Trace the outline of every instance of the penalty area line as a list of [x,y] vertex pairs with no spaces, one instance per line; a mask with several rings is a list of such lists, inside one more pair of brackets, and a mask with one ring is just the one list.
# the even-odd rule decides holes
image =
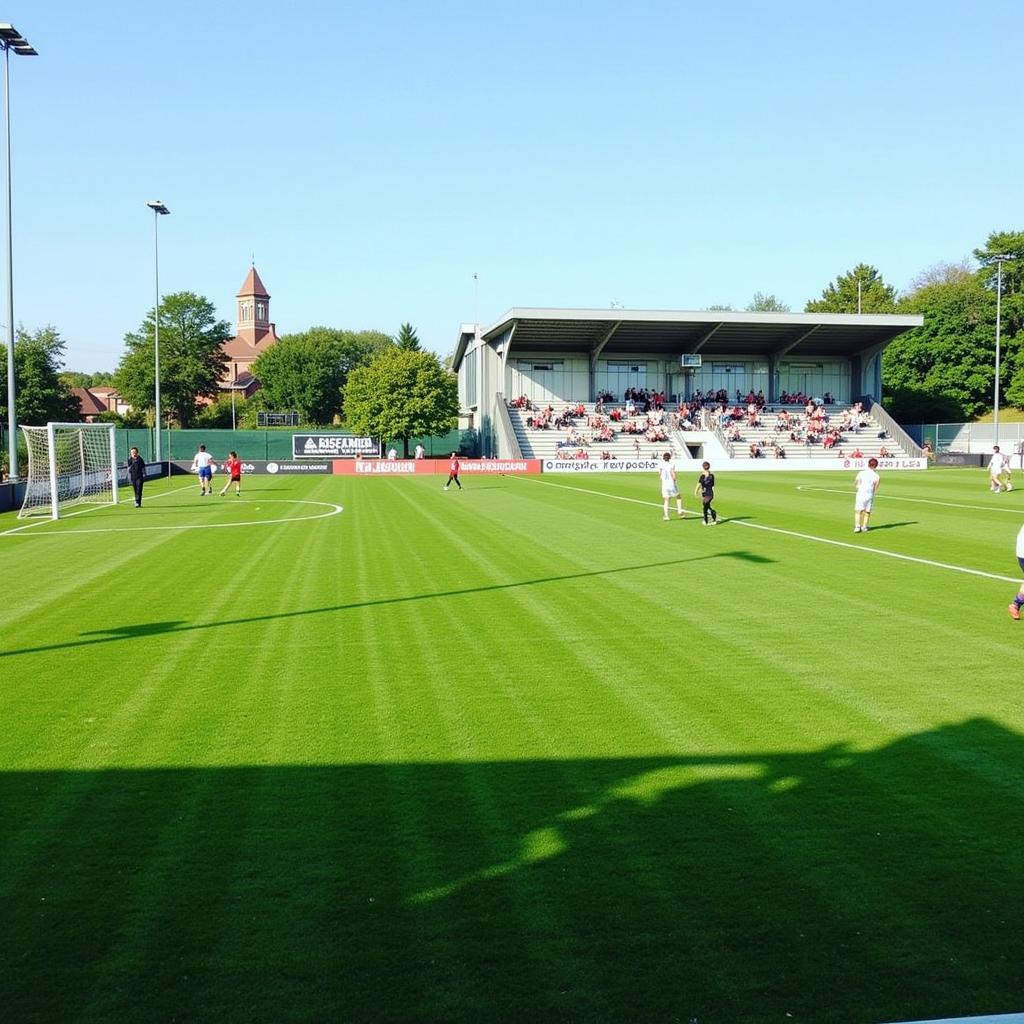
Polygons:
[[[744,520],[725,518],[719,524],[744,527],[818,543],[872,554],[964,574],[1010,583],[1019,584],[1019,578],[1012,577],[895,552],[880,548],[868,547],[834,539],[821,537],[787,529],[748,522]],[[632,498],[595,490],[570,486],[549,481],[531,480],[527,477],[513,477],[566,490],[575,491],[657,508],[662,508],[661,503],[648,500]],[[699,515],[685,510],[687,515]]]

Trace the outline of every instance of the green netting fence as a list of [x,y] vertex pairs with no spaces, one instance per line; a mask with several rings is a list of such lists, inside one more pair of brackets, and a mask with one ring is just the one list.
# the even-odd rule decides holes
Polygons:
[[[292,458],[292,433],[326,433],[347,434],[351,437],[351,432],[310,428],[287,429],[245,430],[213,429],[164,431],[161,436],[161,457],[165,460],[190,460],[202,443],[216,456],[223,458],[230,449],[236,451],[240,458],[250,460],[287,460]],[[416,444],[423,444],[428,457],[443,457],[455,450],[467,455],[478,455],[476,431],[469,430],[454,430],[444,435],[410,439],[409,448],[411,454]],[[120,429],[116,432],[118,457],[125,458],[130,447],[137,446],[144,458],[151,461],[155,457],[153,431],[149,429]],[[401,456],[404,452],[402,440],[385,442],[385,450],[393,445]]]
[[[287,460],[292,458],[292,433],[315,433],[353,435],[350,431],[309,427],[300,428],[240,430],[220,429],[162,431],[162,460],[190,460],[201,443],[216,457],[222,458],[232,449],[244,460]],[[422,444],[428,457],[444,458],[454,450],[467,457],[479,456],[479,437],[475,430],[452,430],[436,437],[410,438],[409,443],[410,456],[417,444]],[[118,460],[126,460],[130,447],[137,447],[146,461],[155,461],[154,431],[149,428],[128,428],[115,430]],[[402,439],[385,441],[384,450],[394,446],[401,457],[405,454]],[[26,454],[23,444],[19,442],[19,469],[24,475]],[[0,428],[0,451],[7,453],[7,431]]]

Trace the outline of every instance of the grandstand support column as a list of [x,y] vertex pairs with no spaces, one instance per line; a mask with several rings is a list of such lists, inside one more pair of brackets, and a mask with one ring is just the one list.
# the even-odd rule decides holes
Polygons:
[[596,369],[599,357],[610,340],[621,326],[621,321],[613,322],[610,327],[596,343],[590,352],[589,383],[589,401],[596,401]]
[[862,400],[869,397],[872,402],[881,402],[881,362],[880,355],[886,346],[885,342],[860,351],[851,358],[851,385],[852,389],[851,400]]

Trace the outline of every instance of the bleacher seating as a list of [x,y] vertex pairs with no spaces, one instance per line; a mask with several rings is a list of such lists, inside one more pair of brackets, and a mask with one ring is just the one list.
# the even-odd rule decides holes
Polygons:
[[[779,426],[779,412],[785,409],[794,420],[805,412],[801,406],[770,406],[771,412],[762,410],[759,415],[759,426],[748,426],[746,419],[736,420],[741,440],[732,441],[733,457],[737,459],[751,459],[751,445],[761,443],[763,458],[774,458],[772,445],[777,442],[784,450],[787,458],[849,458],[856,450],[864,457],[881,457],[904,458],[906,453],[895,440],[886,434],[883,427],[865,413],[861,414],[866,423],[858,430],[846,430],[833,448],[825,447],[821,441],[793,441],[790,436],[790,429]],[[823,405],[830,426],[838,424],[848,405]],[[888,456],[882,456],[883,447],[888,451]]]
[[[533,418],[539,410],[517,408],[510,404],[508,411],[523,456],[527,458],[552,459],[556,458],[573,459],[580,450],[586,451],[592,461],[601,459],[604,451],[617,460],[631,459],[639,458],[660,458],[665,451],[671,451],[676,458],[691,459],[690,453],[677,438],[669,423],[669,412],[676,411],[676,406],[666,404],[664,429],[668,440],[654,441],[646,439],[643,433],[647,417],[645,413],[623,418],[620,422],[610,423],[615,435],[611,441],[594,440],[584,445],[566,445],[567,430],[553,425],[540,429],[535,429],[527,425],[527,420]],[[574,427],[577,434],[589,437],[597,433],[595,428],[587,426],[587,418],[595,416],[595,404],[583,403],[585,411],[583,417],[574,417]],[[541,408],[552,407],[556,418],[579,403],[550,401],[541,404]],[[613,409],[625,410],[624,403],[605,403],[603,416],[607,421]],[[625,433],[622,428],[628,423],[640,429],[640,433],[633,434]]]
[[[524,457],[546,459],[573,459],[581,449],[587,452],[591,460],[599,460],[605,451],[619,460],[637,458],[660,458],[666,449],[682,460],[692,458],[686,442],[713,444],[711,430],[673,431],[668,416],[679,408],[673,402],[665,405],[665,429],[669,440],[653,442],[642,436],[647,414],[639,414],[611,424],[616,434],[612,441],[595,440],[583,445],[565,445],[567,430],[552,425],[544,429],[532,429],[526,422],[538,413],[538,408],[518,408],[510,403],[508,409],[512,425]],[[774,458],[772,443],[781,444],[787,458],[850,458],[857,450],[864,456],[904,458],[907,454],[867,412],[861,415],[866,424],[858,430],[846,430],[834,447],[828,448],[819,440],[793,442],[789,429],[779,425],[779,413],[784,410],[795,420],[804,416],[804,408],[799,405],[771,405],[760,411],[758,427],[749,426],[746,417],[736,421],[741,440],[731,442],[733,459],[744,460],[751,459],[751,445],[761,443],[763,458]],[[597,432],[587,425],[587,418],[595,415],[595,403],[584,403],[584,416],[574,418],[575,431],[587,438]],[[839,424],[848,405],[824,405],[830,426]],[[551,401],[541,406],[552,406],[554,419],[578,403]],[[625,403],[604,403],[604,417],[608,418],[613,409],[625,410]],[[642,429],[638,434],[625,433],[622,428],[628,422]]]

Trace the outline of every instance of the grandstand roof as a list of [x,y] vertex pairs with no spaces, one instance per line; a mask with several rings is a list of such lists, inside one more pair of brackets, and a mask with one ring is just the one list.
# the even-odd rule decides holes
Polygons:
[[[511,331],[511,352],[525,354],[533,352],[600,353],[602,357],[633,356],[642,353],[670,356],[699,352],[707,356],[785,356],[792,358],[819,356],[848,356],[884,345],[903,332],[923,324],[922,315],[792,313],[766,312],[527,308],[513,308],[492,325],[482,330],[484,341],[494,341]],[[457,368],[473,335],[472,325],[462,325],[453,363]]]

